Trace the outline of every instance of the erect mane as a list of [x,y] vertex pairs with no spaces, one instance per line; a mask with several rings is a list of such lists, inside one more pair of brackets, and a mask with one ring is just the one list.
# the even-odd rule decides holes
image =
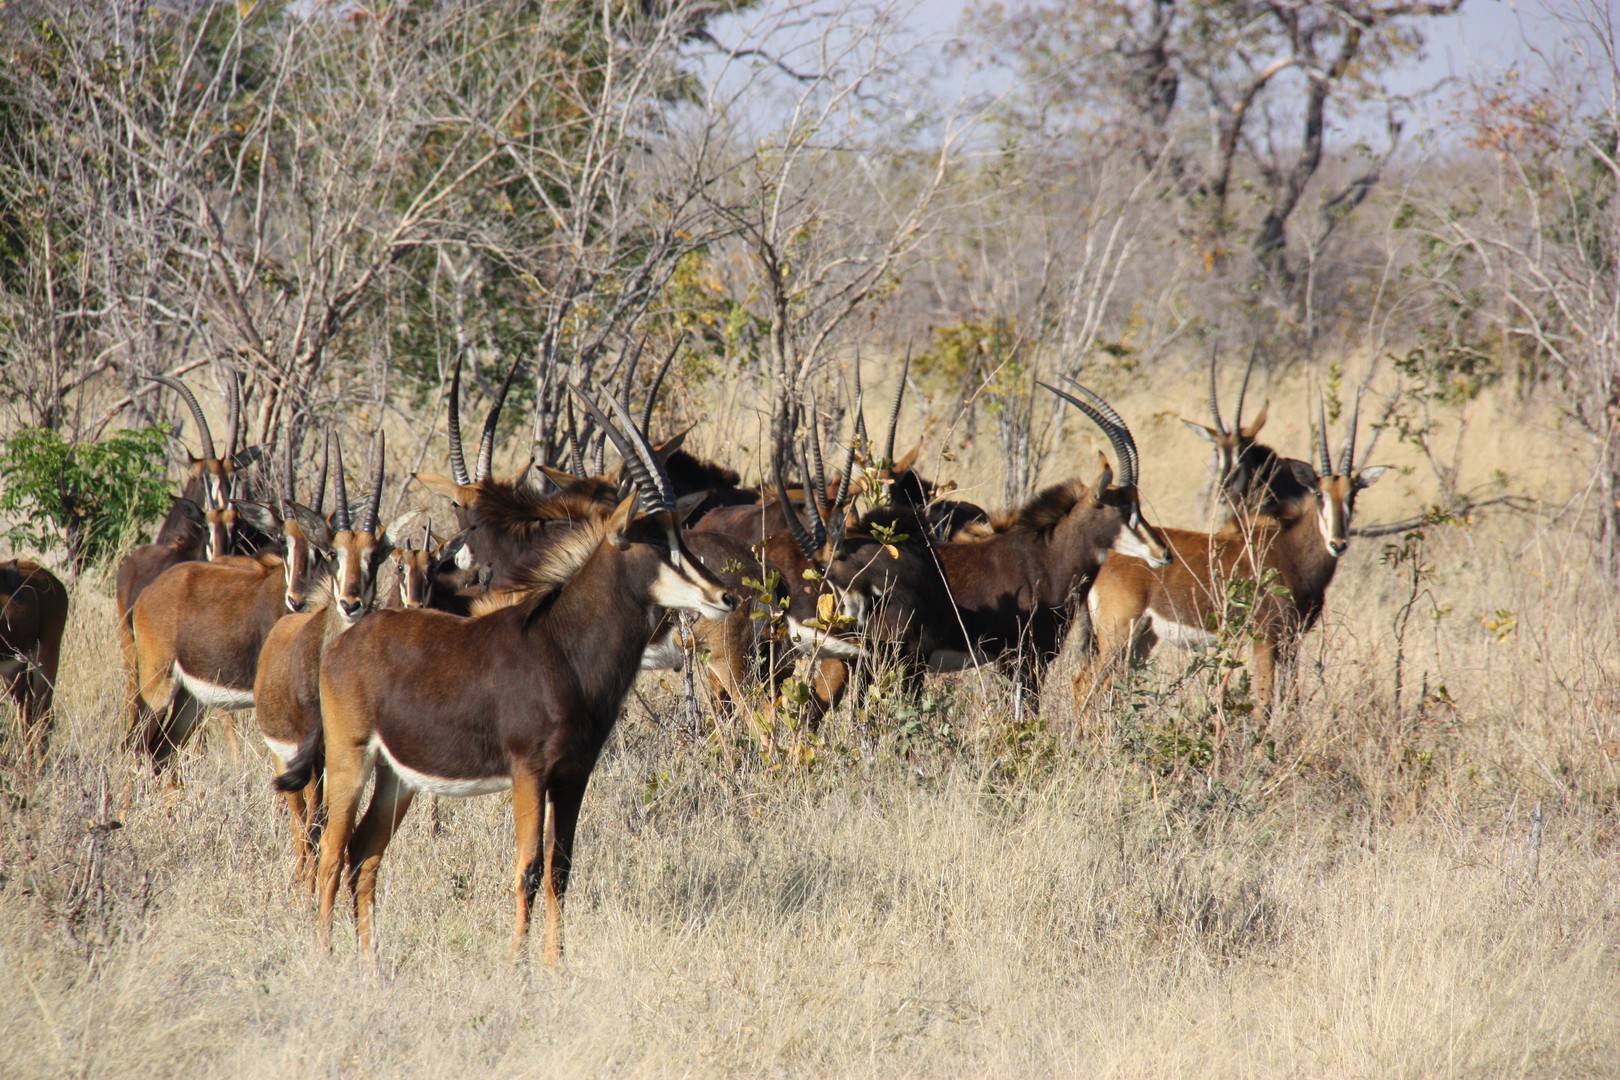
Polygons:
[[553,599],[584,565],[601,544],[607,535],[610,512],[599,504],[592,504],[596,510],[576,527],[556,536],[524,571],[520,583],[511,588],[494,590],[474,601],[470,612],[475,616],[483,615],[512,606],[525,605],[535,609]]
[[1084,500],[1089,500],[1093,494],[1090,486],[1082,480],[1076,479],[1045,488],[1021,507],[992,516],[988,523],[976,523],[968,525],[957,534],[957,540],[981,540],[997,534],[1015,531],[1042,532],[1052,530]]
[[592,519],[600,513],[603,504],[585,495],[574,493],[559,493],[539,498],[528,495],[511,484],[487,484],[482,486],[475,506],[478,525],[492,532],[526,540],[551,525],[581,523]]
[[741,479],[740,474],[733,470],[708,460],[701,459],[683,450],[678,450],[665,461],[666,469],[677,491],[695,491],[707,488],[736,487],[740,485]]

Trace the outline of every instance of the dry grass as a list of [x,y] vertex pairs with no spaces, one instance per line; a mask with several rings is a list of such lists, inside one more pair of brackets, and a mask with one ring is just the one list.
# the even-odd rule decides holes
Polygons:
[[[1373,541],[1355,545],[1329,599],[1328,624],[1307,641],[1298,704],[1262,733],[1183,655],[1168,651],[1123,697],[1107,731],[1076,731],[1063,664],[1050,680],[1041,721],[1013,716],[1005,684],[990,676],[941,681],[919,706],[873,694],[798,755],[737,754],[738,737],[693,742],[680,736],[674,688],[645,679],[587,796],[564,974],[509,969],[511,811],[500,797],[446,805],[437,835],[419,806],[384,864],[378,969],[357,964],[346,927],[333,958],[315,952],[311,908],[290,886],[289,838],[255,739],[234,759],[218,725],[183,760],[184,787],[170,792],[135,772],[118,747],[122,684],[105,583],[80,584],[65,662],[61,733],[44,771],[6,777],[0,865],[0,1075],[611,1075],[674,1074],[1225,1076],[1613,1075],[1620,1071],[1620,900],[1615,891],[1620,679],[1615,600],[1590,586],[1588,549],[1563,518],[1497,518],[1430,534],[1422,594],[1399,644],[1394,623],[1408,593]],[[1144,396],[1118,395],[1149,453],[1145,479],[1160,518],[1183,524],[1204,463],[1196,443]],[[1497,437],[1476,451],[1481,475],[1500,465],[1542,492],[1549,474]],[[1408,514],[1418,474],[1373,489],[1365,517]],[[1279,401],[1277,443],[1298,454],[1304,440]],[[126,783],[134,796],[120,830],[104,830]],[[1407,679],[1399,713],[1392,691],[1397,650]]]

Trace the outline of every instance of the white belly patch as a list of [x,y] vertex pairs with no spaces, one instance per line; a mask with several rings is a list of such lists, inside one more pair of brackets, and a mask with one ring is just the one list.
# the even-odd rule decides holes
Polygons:
[[509,775],[469,779],[438,777],[409,768],[398,761],[378,736],[373,735],[370,741],[372,751],[379,751],[396,775],[409,787],[438,796],[460,798],[499,793],[510,789],[512,780]]
[[201,704],[229,711],[235,711],[251,707],[254,703],[251,690],[243,690],[208,682],[187,674],[177,661],[174,666],[175,680],[197,701]]
[[1167,617],[1156,611],[1149,609],[1148,613],[1153,631],[1162,642],[1185,649],[1198,650],[1206,649],[1215,643],[1216,635],[1200,627],[1190,626]]

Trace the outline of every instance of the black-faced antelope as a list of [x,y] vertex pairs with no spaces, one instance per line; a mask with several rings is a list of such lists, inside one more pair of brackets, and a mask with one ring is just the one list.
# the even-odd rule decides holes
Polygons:
[[1117,477],[1105,456],[1099,455],[1099,477],[1093,486],[1078,479],[1048,488],[979,539],[928,544],[910,551],[868,539],[847,543],[827,576],[849,598],[866,598],[865,632],[868,639],[890,643],[910,665],[944,671],[993,662],[1018,680],[1032,702],[1046,669],[1061,648],[1070,625],[1099,567],[1121,554],[1140,556],[1162,567],[1170,557],[1159,531],[1142,517],[1138,494],[1140,467],[1137,449],[1126,422],[1100,397],[1075,383],[1079,397],[1041,384],[1086,415],[1106,433],[1121,467]]
[[[280,777],[302,744],[320,729],[319,675],[322,655],[336,637],[357,623],[377,602],[376,576],[382,562],[400,541],[397,533],[409,530],[418,512],[411,511],[380,529],[378,515],[383,483],[384,440],[378,433],[372,487],[357,524],[350,520],[339,450],[333,533],[328,540],[333,570],[324,583],[326,598],[314,611],[294,613],[276,622],[264,639],[251,692],[259,731],[272,755],[276,775]],[[317,769],[304,790],[283,791],[291,814],[299,879],[313,884],[313,814],[319,799],[319,773]]]
[[1224,521],[1227,526],[1248,515],[1272,513],[1278,506],[1293,502],[1305,494],[1288,463],[1275,450],[1255,440],[1267,420],[1269,400],[1249,423],[1244,423],[1243,412],[1247,391],[1258,354],[1252,351],[1239,390],[1230,426],[1222,418],[1217,389],[1217,354],[1212,350],[1209,369],[1208,402],[1214,427],[1183,418],[1188,428],[1212,445],[1211,481],[1212,503],[1218,511],[1224,505]]
[[0,562],[0,683],[18,707],[22,745],[31,753],[42,751],[49,737],[53,716],[53,704],[62,641],[68,613],[68,594],[62,582],[38,563],[23,558]]
[[133,607],[141,592],[171,567],[186,562],[210,559],[230,553],[235,539],[237,512],[232,503],[238,472],[260,459],[262,447],[236,448],[240,409],[240,388],[233,378],[228,406],[230,435],[224,456],[219,456],[206,416],[192,391],[181,380],[165,375],[151,376],[152,380],[177,392],[191,413],[201,445],[202,457],[187,454],[188,461],[180,492],[152,543],[136,547],[120,562],[115,575],[115,600],[120,644],[128,682],[128,699],[133,703],[136,697],[136,663],[131,626]]
[[[332,912],[346,853],[362,951],[370,951],[377,870],[382,854],[418,790],[461,797],[512,789],[516,842],[514,958],[520,957],[536,892],[544,888],[547,912],[546,951],[553,965],[560,959],[562,913],[579,810],[590,775],[637,671],[653,614],[662,609],[690,609],[717,619],[736,607],[736,599],[682,547],[678,511],[656,458],[637,432],[637,455],[629,462],[649,511],[637,513],[634,495],[575,530],[548,551],[527,588],[510,594],[510,603],[466,619],[422,609],[379,611],[340,637],[322,660],[321,695],[325,748],[327,821],[320,858],[319,938],[329,945]],[[303,786],[311,763],[302,753],[277,786]],[[358,829],[353,824],[362,787],[375,768],[376,790]]]
[[1303,493],[1267,513],[1243,519],[1216,534],[1164,529],[1175,562],[1167,567],[1152,567],[1133,559],[1112,559],[1101,569],[1089,597],[1094,656],[1091,663],[1075,677],[1075,691],[1083,709],[1092,707],[1110,687],[1118,663],[1144,661],[1159,640],[1192,647],[1208,646],[1232,615],[1228,590],[1234,583],[1247,586],[1245,632],[1252,635],[1256,700],[1268,713],[1275,699],[1277,682],[1291,673],[1298,639],[1320,619],[1328,589],[1347,545],[1356,496],[1388,471],[1383,467],[1358,467],[1355,461],[1357,415],[1353,415],[1336,469],[1329,454],[1324,413],[1319,398],[1314,436],[1317,466],[1290,458],[1282,461]]
[[[160,769],[191,734],[207,705],[231,712],[250,707],[260,651],[275,621],[306,606],[317,579],[325,571],[333,538],[329,526],[314,511],[289,499],[284,501],[284,518],[257,504],[238,503],[263,528],[281,532],[282,552],[249,556],[226,556],[211,562],[188,562],[172,567],[141,593],[131,613],[136,688],[129,736]],[[336,501],[346,507],[340,445],[337,454]]]
[[430,521],[425,520],[420,545],[416,546],[395,526],[390,530],[401,537],[392,553],[397,589],[378,599],[379,607],[431,608],[465,616],[474,597],[466,588],[470,583],[470,568],[458,566],[471,530],[463,530],[447,540],[439,541],[433,535]]

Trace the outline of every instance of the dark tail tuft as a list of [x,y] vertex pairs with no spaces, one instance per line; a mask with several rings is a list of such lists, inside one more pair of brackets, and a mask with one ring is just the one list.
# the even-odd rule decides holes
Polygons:
[[314,729],[300,744],[291,761],[287,762],[285,770],[273,780],[274,787],[280,792],[293,792],[303,790],[324,767],[324,734],[322,726],[317,724]]

